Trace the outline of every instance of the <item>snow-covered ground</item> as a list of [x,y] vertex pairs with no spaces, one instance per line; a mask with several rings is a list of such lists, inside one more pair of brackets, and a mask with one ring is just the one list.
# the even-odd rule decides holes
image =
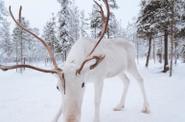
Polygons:
[[[160,73],[162,65],[161,67],[159,64],[150,66],[147,70],[144,66],[140,64],[139,69],[145,80],[145,85],[151,109],[151,114],[144,114],[141,112],[142,106],[142,99],[141,95],[140,90],[136,81],[131,77],[131,81],[127,98],[125,110],[118,112],[112,111],[113,107],[117,104],[120,98],[122,91],[122,83],[117,77],[105,80],[104,92],[103,95],[101,109],[101,122],[185,122],[185,64],[179,63],[175,68],[174,73],[172,78],[167,74]],[[0,122],[51,122],[59,106],[60,102],[60,93],[56,89],[56,77],[51,75],[36,72],[30,70],[26,70],[25,74],[20,74],[13,71],[4,72],[0,71]],[[94,84],[90,83],[86,85],[86,90],[84,102],[82,110],[82,122],[92,122],[93,118],[93,100],[94,92],[93,85]]]

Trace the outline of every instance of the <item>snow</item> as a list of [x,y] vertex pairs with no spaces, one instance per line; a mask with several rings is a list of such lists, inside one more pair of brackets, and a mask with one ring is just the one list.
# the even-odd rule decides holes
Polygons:
[[[139,70],[143,76],[145,80],[145,84],[146,90],[150,105],[151,110],[151,114],[145,114],[141,112],[143,103],[141,94],[137,83],[130,75],[130,85],[129,90],[127,95],[126,108],[122,111],[116,112],[112,110],[118,102],[122,92],[122,85],[121,81],[117,77],[105,80],[104,90],[102,99],[101,110],[101,122],[185,122],[185,117],[184,115],[185,111],[185,83],[184,79],[185,69],[185,64],[179,63],[174,69],[173,76],[169,78],[169,74],[164,74],[160,72],[162,65],[158,64],[151,64],[147,70],[141,62],[139,65]],[[0,71],[0,122],[51,122],[60,104],[60,93],[56,90],[56,86],[57,78],[49,74],[45,74],[36,72],[31,70],[27,70],[22,74],[16,73],[15,71],[11,71],[5,72]],[[86,84],[86,89],[82,111],[82,122],[92,122],[93,118],[93,100],[94,92],[93,85],[93,83]]]

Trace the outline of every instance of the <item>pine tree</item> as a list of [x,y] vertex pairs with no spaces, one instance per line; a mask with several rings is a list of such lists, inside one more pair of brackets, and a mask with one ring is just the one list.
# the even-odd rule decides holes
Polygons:
[[7,20],[5,20],[2,22],[2,26],[0,30],[1,31],[0,34],[0,46],[2,50],[2,52],[0,51],[1,53],[0,54],[2,59],[4,59],[7,63],[7,61],[11,61],[12,59],[10,58],[12,53],[12,44],[10,36],[10,32],[8,31],[10,31],[9,27],[10,23],[9,24]]
[[[26,45],[25,55],[27,62],[32,63],[30,62],[37,61],[43,59],[43,54],[44,54],[43,52],[44,50],[46,54],[46,49],[41,48],[42,46],[42,45],[37,39],[32,36],[33,35],[28,34],[27,36],[27,40],[25,45]],[[30,30],[36,34],[39,35],[39,29],[37,28],[29,28],[29,30]]]
[[76,7],[74,3],[71,5],[70,23],[69,34],[70,32],[72,39],[73,37],[74,42],[79,39],[80,35],[80,24],[79,20],[80,22],[79,18],[80,20],[79,16],[80,17],[78,8]]
[[91,35],[93,38],[97,38],[99,36],[97,35],[101,35],[100,34],[102,24],[101,15],[98,11],[100,9],[96,6],[98,5],[93,4],[92,13],[91,11],[90,17],[90,21]]
[[175,36],[176,40],[177,40],[179,41],[175,43],[175,46],[176,58],[175,62],[178,62],[176,61],[179,56],[181,56],[183,60],[184,64],[185,62],[185,1],[181,1],[180,5],[182,5],[178,8],[181,10],[180,13],[181,17],[180,15],[180,21],[176,23],[179,31],[177,32]]
[[[13,50],[16,59],[16,63],[19,64],[23,64],[27,61],[26,60],[28,61],[29,57],[33,56],[32,55],[31,53],[29,56],[28,52],[30,52],[29,49],[32,48],[31,45],[33,42],[33,37],[29,34],[21,29],[17,26],[13,29],[12,37],[13,41],[13,47],[16,47]],[[22,17],[20,22],[24,27],[30,30],[32,30],[29,27],[29,22],[24,19],[26,18]],[[22,72],[22,68],[20,71]]]
[[56,57],[57,56],[61,55],[61,52],[62,48],[60,44],[58,38],[57,40],[56,25],[56,21],[53,13],[52,16],[52,17],[46,24],[43,31],[44,34],[43,35],[44,39],[46,40],[48,44],[52,49],[52,50]]
[[88,23],[88,19],[86,18],[85,17],[84,11],[81,11],[80,14],[80,38],[82,38],[89,37],[88,32],[88,28],[89,24]]
[[1,60],[5,60],[7,63],[8,59],[10,61],[11,59],[9,58],[12,52],[11,44],[10,33],[10,26],[9,28],[10,23],[7,20],[7,12],[4,6],[4,5],[3,1],[0,0],[0,54]]
[[[148,33],[152,35],[159,35],[162,33],[164,36],[164,67],[163,72],[167,72],[169,70],[168,59],[168,47],[169,39],[168,41],[169,35],[172,35],[171,29],[172,17],[173,16],[175,23],[179,21],[179,7],[181,0],[161,0],[163,1],[154,0],[146,1],[148,0],[143,0],[141,5],[141,14],[139,18],[138,19],[139,26],[138,27],[138,33],[143,36],[143,34],[145,38]],[[172,6],[174,6],[174,14],[172,14]],[[175,7],[174,5],[175,3]],[[172,53],[171,55],[173,55]],[[176,27],[176,24],[175,25]]]
[[139,37],[144,39],[148,40],[148,50],[145,66],[148,67],[149,63],[150,56],[151,54],[152,40],[154,36],[155,34],[156,36],[156,31],[154,26],[153,23],[155,22],[153,18],[153,13],[155,10],[155,8],[159,6],[158,2],[154,3],[151,2],[151,3],[145,0],[143,0],[140,5],[141,5],[140,16],[139,16],[137,21],[138,25],[137,26],[137,33]]
[[73,24],[69,22],[71,22],[71,17],[72,19],[71,15],[72,11],[70,7],[72,3],[72,1],[68,0],[58,0],[58,1],[60,5],[61,9],[58,13],[58,21],[59,25],[58,30],[59,34],[58,32],[58,37],[60,41],[60,44],[62,48],[61,51],[63,60],[66,60],[67,54],[72,46],[74,42],[74,40],[70,32],[71,28],[71,24]]
[[2,20],[3,20],[6,15],[7,17],[7,12],[5,8],[4,3],[2,0],[0,0],[0,22],[2,22]]
[[110,7],[112,10],[110,13],[109,24],[107,32],[107,38],[113,38],[117,37],[118,33],[118,22],[116,17],[113,11],[114,10],[118,9],[118,5],[116,1],[117,0],[110,0],[109,3]]
[[[91,34],[93,38],[97,38],[100,35],[102,26],[102,19],[101,15],[99,11],[99,7],[95,4],[93,4],[93,8],[91,13],[90,16],[90,22]],[[116,19],[114,14],[112,10],[110,13],[110,18],[109,18],[112,23],[111,23],[109,23],[107,31],[107,38],[111,37],[109,36],[114,36],[109,34],[113,34],[115,29],[118,26],[112,26],[110,25],[114,23],[113,22],[115,23],[113,24],[117,23],[115,22],[114,21],[116,21]],[[118,9],[118,4],[117,6],[116,0],[109,0],[109,4],[111,9],[113,10],[114,9]]]
[[119,28],[120,30],[119,26],[120,26],[118,21],[116,17],[113,13],[111,13],[109,21],[109,25],[107,33],[107,38],[114,38],[118,37],[120,33],[118,32],[120,31]]

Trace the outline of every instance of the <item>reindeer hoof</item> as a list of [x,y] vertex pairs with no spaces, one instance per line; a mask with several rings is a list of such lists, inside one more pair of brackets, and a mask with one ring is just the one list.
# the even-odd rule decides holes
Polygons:
[[144,107],[144,110],[143,108],[142,113],[149,114],[150,113],[150,109],[148,107]]
[[121,106],[120,105],[116,106],[113,110],[114,111],[122,111],[124,107],[125,106]]

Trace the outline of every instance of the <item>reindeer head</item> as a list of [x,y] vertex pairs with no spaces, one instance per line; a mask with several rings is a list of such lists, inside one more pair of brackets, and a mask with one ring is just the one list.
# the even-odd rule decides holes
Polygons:
[[16,65],[10,66],[6,66],[0,65],[0,69],[4,71],[10,70],[13,69],[20,68],[25,67],[23,68],[28,68],[42,72],[55,74],[57,75],[59,79],[58,83],[58,87],[63,97],[62,100],[63,105],[62,106],[63,108],[64,122],[78,122],[80,121],[81,111],[81,107],[84,93],[85,79],[85,75],[91,70],[95,69],[101,62],[104,58],[106,56],[102,55],[94,55],[93,53],[96,48],[104,36],[104,35],[107,30],[108,22],[110,13],[109,8],[108,1],[106,0],[102,0],[105,5],[106,10],[107,14],[105,17],[104,13],[103,8],[98,2],[94,1],[96,4],[100,9],[100,11],[99,11],[102,16],[103,23],[103,27],[99,38],[93,48],[82,63],[77,65],[73,63],[64,63],[64,67],[62,69],[58,67],[54,54],[53,54],[51,49],[47,43],[41,38],[23,26],[22,27],[21,20],[21,13],[22,7],[20,7],[19,14],[19,21],[17,21],[12,13],[11,9],[11,5],[9,8],[9,11],[12,18],[17,25],[23,30],[34,36],[40,42],[44,45],[47,50],[53,65],[54,69],[49,70],[37,67],[27,64]]

